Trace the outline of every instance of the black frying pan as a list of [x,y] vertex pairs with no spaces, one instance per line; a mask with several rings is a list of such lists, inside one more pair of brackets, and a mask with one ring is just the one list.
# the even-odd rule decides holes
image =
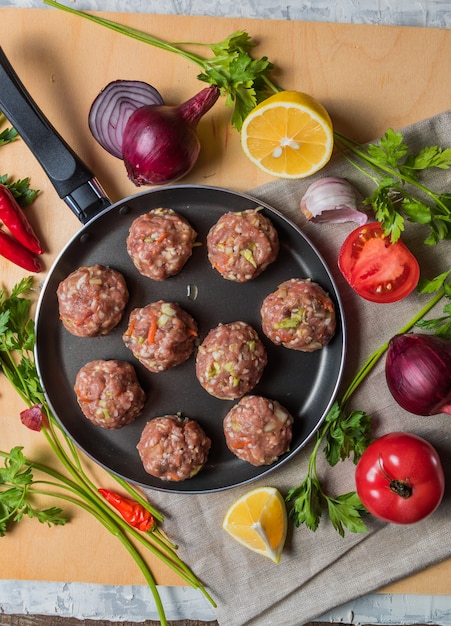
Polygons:
[[[38,303],[36,318],[36,362],[48,403],[63,428],[79,447],[100,465],[136,484],[161,490],[188,493],[212,492],[247,483],[272,471],[299,452],[318,429],[334,400],[342,373],[345,354],[345,325],[342,305],[335,283],[322,257],[297,226],[275,209],[247,195],[216,187],[180,185],[153,188],[112,205],[93,175],[53,128],[26,91],[0,48],[0,108],[33,152],[60,196],[84,225],[60,253],[46,279]],[[236,458],[226,447],[222,430],[222,419],[235,402],[218,400],[202,389],[195,376],[193,359],[164,373],[151,374],[137,362],[123,344],[122,337],[131,310],[159,299],[177,302],[197,320],[202,340],[210,328],[220,323],[242,320],[251,324],[259,333],[268,351],[268,364],[254,392],[277,400],[293,414],[295,420],[291,450],[272,465],[256,468]],[[138,274],[126,252],[125,241],[131,221],[139,215],[161,206],[172,208],[187,218],[198,233],[198,241],[203,242],[209,229],[223,213],[260,207],[278,230],[281,246],[279,257],[263,274],[250,283],[236,284],[225,280],[209,266],[205,245],[197,247],[181,274],[161,282],[155,282]],[[306,354],[275,346],[262,335],[259,311],[263,298],[285,280],[292,277],[311,278],[328,291],[335,303],[337,315],[337,331],[329,345],[317,352]],[[100,338],[78,338],[69,334],[60,324],[56,292],[59,282],[80,266],[96,263],[114,267],[124,275],[131,295],[123,320],[111,334]],[[148,398],[142,415],[132,424],[115,431],[108,431],[90,423],[80,411],[73,390],[75,375],[82,365],[97,358],[126,360],[133,363]],[[136,448],[143,427],[150,418],[170,413],[180,413],[198,420],[213,441],[207,466],[195,477],[183,482],[164,482],[149,475],[143,469]]]

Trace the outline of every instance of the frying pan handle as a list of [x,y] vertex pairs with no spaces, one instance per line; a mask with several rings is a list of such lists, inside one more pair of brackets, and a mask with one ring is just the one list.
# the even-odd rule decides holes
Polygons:
[[0,46],[0,110],[15,128],[41,165],[60,198],[64,200],[80,221],[84,224],[111,204],[111,203],[93,174],[68,145],[46,118],[25,88],[10,63],[2,48]]

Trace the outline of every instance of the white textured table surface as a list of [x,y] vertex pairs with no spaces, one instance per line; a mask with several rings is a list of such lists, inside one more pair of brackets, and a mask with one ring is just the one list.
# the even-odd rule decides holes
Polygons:
[[[451,28],[451,1],[444,0],[295,0],[291,3],[281,3],[274,0],[210,0],[72,0],[71,5],[80,10],[139,12],[143,13],[205,15],[224,17],[238,17],[289,20],[316,21],[348,23],[360,23]],[[25,8],[42,7],[42,0],[0,0],[0,6]]]
[[[220,17],[239,17],[269,19],[411,26],[434,28],[451,28],[451,0],[297,0],[291,4],[284,4],[271,0],[161,0],[71,0],[71,5],[80,10],[130,12],[184,15],[208,15]],[[38,614],[74,617],[81,619],[107,619],[120,622],[124,620],[140,622],[146,619],[158,619],[157,615],[148,615],[147,587],[132,588],[44,582],[4,581],[0,582],[0,614]],[[442,626],[451,626],[451,598],[442,596],[371,594],[342,606],[322,617],[321,621],[376,624],[436,624]],[[161,590],[163,595],[172,601],[172,609],[166,614],[169,620],[188,619],[213,620],[214,615],[201,597],[188,588],[166,588]],[[44,8],[41,0],[0,0],[0,7]]]

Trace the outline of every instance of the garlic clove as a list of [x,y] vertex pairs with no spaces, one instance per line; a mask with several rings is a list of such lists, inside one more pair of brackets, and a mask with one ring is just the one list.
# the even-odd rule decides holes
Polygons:
[[350,221],[356,222],[359,226],[365,224],[369,217],[357,207],[362,206],[362,200],[360,195],[356,189],[345,179],[336,177],[324,177],[319,179],[310,185],[301,200],[300,207],[302,212],[307,219],[314,223],[322,223],[326,222],[335,223],[342,223]]

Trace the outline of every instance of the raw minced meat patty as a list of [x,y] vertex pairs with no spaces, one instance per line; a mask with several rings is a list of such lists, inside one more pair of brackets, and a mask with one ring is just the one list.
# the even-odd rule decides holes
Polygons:
[[159,300],[144,307],[134,309],[130,314],[128,327],[123,336],[123,341],[137,359],[151,372],[161,372],[184,362],[190,357],[194,349],[198,332],[196,321],[183,309],[176,303]]
[[131,224],[126,242],[128,253],[139,272],[143,275],[155,280],[160,281],[179,273],[192,254],[192,248],[197,236],[196,232],[184,217],[178,214],[171,209],[163,208],[157,208],[135,219]]
[[168,481],[183,481],[196,475],[205,465],[211,445],[211,441],[200,426],[195,420],[174,415],[168,415],[152,419],[146,424],[137,447],[145,471],[155,477]]
[[272,293],[265,298],[261,307],[262,329],[265,335],[276,344],[292,349],[307,352],[311,352],[323,348],[333,337],[336,327],[336,317],[334,304],[330,297],[320,285],[308,279],[291,279],[284,282]]
[[107,429],[118,429],[132,422],[142,411],[146,398],[145,393],[141,387],[133,367],[130,363],[118,360],[95,360],[83,366],[77,373],[74,388],[80,408],[85,416],[92,422]]
[[196,357],[196,375],[203,388],[212,395],[221,399],[235,399],[241,397],[255,387],[259,381],[267,362],[266,350],[256,331],[247,323],[240,321],[221,325],[211,329],[199,347]]
[[244,282],[254,279],[264,271],[277,257],[279,250],[279,244],[278,233],[270,220],[257,210],[250,209],[240,212],[230,212],[223,215],[210,230],[207,236],[207,245],[208,257],[211,264],[225,279],[237,282]]
[[111,268],[98,264],[90,266],[83,266],[74,271],[58,284],[57,293],[60,318],[64,326],[71,334],[81,337],[91,337],[105,335],[112,331],[117,325],[121,319],[129,297],[127,286],[121,273]]
[[288,451],[291,442],[293,418],[289,412],[276,401],[254,395],[250,395],[243,398],[229,411],[224,419],[223,424],[227,447],[239,458],[255,466],[268,465],[276,461],[280,455]]

